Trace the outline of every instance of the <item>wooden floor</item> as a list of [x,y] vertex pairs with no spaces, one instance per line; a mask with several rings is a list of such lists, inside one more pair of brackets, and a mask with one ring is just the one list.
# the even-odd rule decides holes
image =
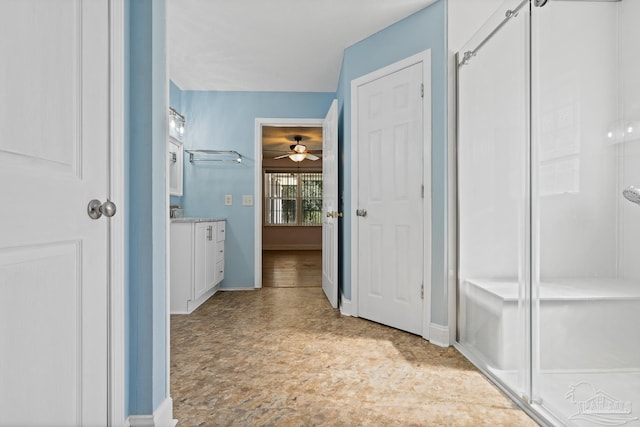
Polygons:
[[262,281],[263,287],[280,288],[322,287],[322,252],[318,250],[284,251],[279,250],[273,251],[263,251],[263,276]]

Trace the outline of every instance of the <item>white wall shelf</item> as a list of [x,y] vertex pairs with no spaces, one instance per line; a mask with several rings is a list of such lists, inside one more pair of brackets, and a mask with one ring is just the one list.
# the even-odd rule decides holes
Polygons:
[[242,163],[242,155],[236,151],[232,150],[217,150],[195,149],[184,150],[189,154],[189,160],[191,163],[196,162],[225,162]]

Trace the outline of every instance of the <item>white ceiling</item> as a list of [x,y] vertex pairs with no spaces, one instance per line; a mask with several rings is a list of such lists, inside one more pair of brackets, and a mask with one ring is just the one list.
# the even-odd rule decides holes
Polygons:
[[183,90],[336,92],[344,49],[399,20],[435,2],[437,0],[167,0],[167,29],[169,68],[169,77]]

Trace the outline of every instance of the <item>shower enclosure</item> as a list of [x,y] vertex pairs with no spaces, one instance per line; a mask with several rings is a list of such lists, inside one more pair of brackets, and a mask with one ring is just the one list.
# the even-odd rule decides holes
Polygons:
[[640,1],[548,0],[507,1],[458,55],[458,221],[459,239],[457,348],[541,421],[559,425],[640,425],[640,24]]

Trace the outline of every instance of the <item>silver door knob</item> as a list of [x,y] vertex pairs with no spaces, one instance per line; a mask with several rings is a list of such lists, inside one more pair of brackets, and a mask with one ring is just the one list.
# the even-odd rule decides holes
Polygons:
[[356,210],[356,216],[366,217],[367,215],[367,210],[365,209],[360,209]]
[[98,219],[102,216],[109,217],[113,217],[116,212],[116,205],[112,201],[108,200],[103,203],[96,199],[94,199],[89,202],[87,209],[87,212],[90,218],[94,219]]

